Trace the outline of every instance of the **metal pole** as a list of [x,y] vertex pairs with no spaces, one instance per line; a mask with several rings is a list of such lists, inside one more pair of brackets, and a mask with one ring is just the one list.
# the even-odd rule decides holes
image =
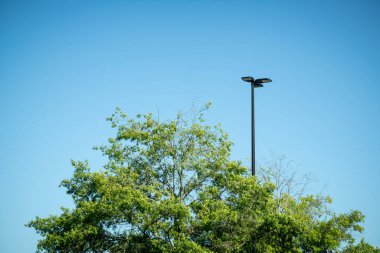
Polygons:
[[255,176],[255,130],[254,125],[255,127],[254,120],[254,81],[252,81],[251,84],[251,132],[252,130],[251,135],[252,141],[251,145],[252,145],[251,149],[252,155],[252,176]]
[[242,80],[251,84],[251,131],[252,144],[251,142],[252,148],[251,146],[252,156],[251,155],[252,159],[251,167],[252,171],[252,176],[255,176],[255,133],[254,114],[254,92],[255,86],[258,87],[263,87],[263,84],[266,83],[272,82],[273,81],[269,78],[261,78],[256,80],[255,81],[253,77],[249,76],[246,76],[242,77]]

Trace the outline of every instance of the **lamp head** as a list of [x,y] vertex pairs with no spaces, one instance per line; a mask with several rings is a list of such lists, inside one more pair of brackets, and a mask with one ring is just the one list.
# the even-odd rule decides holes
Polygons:
[[265,83],[272,82],[272,80],[268,78],[260,78],[262,79],[257,79],[254,81],[256,85],[257,84],[261,84]]
[[247,77],[242,77],[242,79],[243,81],[251,83],[251,86],[252,84],[254,88],[258,88],[263,87],[263,84],[266,83],[272,82],[273,81],[269,78],[264,78],[256,79],[256,81],[253,77],[249,76],[245,76]]
[[250,82],[250,83],[254,82],[254,78],[250,76],[245,76],[247,77],[242,77],[241,79],[246,82]]

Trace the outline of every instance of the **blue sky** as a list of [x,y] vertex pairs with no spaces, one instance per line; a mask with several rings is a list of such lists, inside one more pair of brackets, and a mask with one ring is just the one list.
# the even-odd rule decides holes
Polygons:
[[59,213],[59,206],[72,206],[70,199],[58,185],[61,180],[71,176],[70,159],[86,160],[97,170],[104,161],[99,152],[91,150],[94,145],[104,144],[113,133],[105,119],[118,105],[129,115],[160,111],[160,117],[171,118],[179,111],[187,111],[195,100],[199,105],[209,101],[213,101],[213,108],[208,117],[210,124],[220,122],[234,143],[233,158],[246,161],[250,154],[250,87],[240,80],[240,76],[270,77],[274,82],[256,92],[256,155],[259,162],[270,155],[272,150],[300,164],[300,173],[311,172],[317,180],[314,187],[333,197],[333,209],[340,213],[359,208],[366,216],[364,237],[371,243],[380,246],[379,220],[380,206],[380,166],[378,160],[380,156],[380,88],[378,78],[380,59],[379,41],[380,37],[380,2],[374,1],[121,1],[0,1],[0,160],[0,191],[2,203],[0,210],[0,252],[34,252],[38,235],[23,225],[36,216],[42,217]]

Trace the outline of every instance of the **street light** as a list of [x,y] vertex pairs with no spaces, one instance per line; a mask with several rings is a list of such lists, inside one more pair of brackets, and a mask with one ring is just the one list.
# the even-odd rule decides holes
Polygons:
[[252,156],[252,176],[256,175],[255,174],[255,139],[254,120],[254,88],[258,88],[263,87],[263,84],[266,83],[272,82],[272,80],[268,78],[254,79],[254,78],[250,76],[245,76],[247,77],[242,77],[242,80],[251,84],[251,131],[252,143],[251,141],[252,148],[251,146]]

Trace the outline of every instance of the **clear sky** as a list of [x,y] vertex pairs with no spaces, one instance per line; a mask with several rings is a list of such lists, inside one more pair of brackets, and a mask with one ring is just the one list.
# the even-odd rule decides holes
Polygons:
[[103,161],[99,152],[91,150],[94,145],[104,144],[113,133],[105,119],[118,105],[131,116],[140,113],[159,111],[162,118],[172,118],[176,112],[189,110],[194,99],[199,105],[211,100],[214,105],[208,117],[210,123],[220,122],[234,143],[233,158],[246,161],[250,154],[250,86],[240,81],[240,76],[270,77],[274,82],[256,91],[256,137],[257,157],[259,161],[270,155],[271,150],[286,156],[300,164],[300,173],[311,172],[318,180],[315,187],[332,196],[334,210],[341,212],[359,208],[366,216],[364,235],[370,243],[380,246],[380,164],[380,89],[378,76],[380,67],[380,1],[372,1],[200,1],[11,1],[1,0],[0,5],[0,185],[1,202],[0,215],[0,252],[34,252],[38,237],[33,230],[22,226],[36,216],[44,217],[50,214],[59,214],[59,206],[71,206],[71,200],[59,186],[61,180],[71,176],[70,159],[86,160],[98,170]]

